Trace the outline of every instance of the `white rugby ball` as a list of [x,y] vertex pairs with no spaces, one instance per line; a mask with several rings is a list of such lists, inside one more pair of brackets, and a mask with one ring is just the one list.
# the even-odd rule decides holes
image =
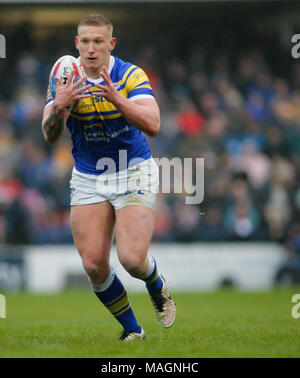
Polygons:
[[[61,57],[56,61],[51,70],[50,74],[49,85],[52,98],[54,99],[56,95],[57,81],[57,77],[62,81],[63,85],[65,85],[72,71],[74,70],[74,75],[72,83],[76,83],[79,79],[85,75],[83,68],[79,60],[74,57],[70,55],[66,55]],[[79,86],[79,88],[84,86],[86,84],[82,83]],[[75,105],[73,104],[72,108]]]

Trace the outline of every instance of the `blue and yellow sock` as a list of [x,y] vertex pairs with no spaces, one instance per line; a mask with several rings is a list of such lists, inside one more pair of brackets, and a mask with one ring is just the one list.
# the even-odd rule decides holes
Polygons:
[[148,255],[149,265],[148,270],[143,277],[139,277],[146,282],[146,287],[150,295],[151,295],[156,291],[157,291],[161,290],[163,286],[163,282],[160,276],[158,271],[156,262],[154,258],[149,253]]
[[141,328],[138,323],[129,302],[126,290],[121,282],[118,278],[112,268],[108,277],[105,282],[99,285],[93,285],[91,282],[91,287],[99,299],[112,314],[123,327],[125,330],[132,331],[139,333],[141,332]]

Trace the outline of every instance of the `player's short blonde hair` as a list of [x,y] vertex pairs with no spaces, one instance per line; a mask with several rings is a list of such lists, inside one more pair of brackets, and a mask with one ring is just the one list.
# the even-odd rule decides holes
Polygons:
[[113,26],[112,24],[107,18],[100,14],[90,14],[86,16],[79,22],[78,27],[78,31],[80,26],[85,26],[83,25],[90,26],[106,26],[111,33],[113,33]]

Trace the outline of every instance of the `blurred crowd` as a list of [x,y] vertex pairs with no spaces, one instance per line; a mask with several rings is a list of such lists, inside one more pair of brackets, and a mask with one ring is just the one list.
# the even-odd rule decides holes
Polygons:
[[[276,241],[288,244],[300,237],[300,188],[298,184],[300,169],[300,62],[286,60],[286,56],[277,49],[278,55],[274,64],[263,48],[226,50],[222,51],[200,44],[192,43],[184,49],[184,54],[177,49],[172,38],[166,36],[156,44],[150,42],[129,51],[123,42],[116,53],[122,59],[129,60],[143,68],[148,75],[161,110],[161,131],[156,137],[148,139],[154,157],[181,158],[204,158],[204,198],[201,204],[186,205],[186,193],[158,194],[156,220],[153,240],[161,242],[231,241]],[[41,130],[41,121],[50,69],[59,56],[75,52],[66,50],[64,45],[59,49],[60,44],[55,34],[51,35],[46,49],[37,48],[30,35],[30,26],[23,24],[23,30],[15,30],[15,44],[8,61],[0,61],[1,82],[0,87],[0,242],[16,244],[72,243],[72,236],[69,224],[69,181],[73,164],[69,132],[65,133],[58,143],[51,146],[44,142]],[[195,183],[196,168],[191,172],[187,172]],[[72,30],[66,37],[73,43]]]

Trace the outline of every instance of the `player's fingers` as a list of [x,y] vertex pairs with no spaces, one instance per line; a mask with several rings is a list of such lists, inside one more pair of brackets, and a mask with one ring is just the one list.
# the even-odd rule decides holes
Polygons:
[[88,98],[92,96],[91,92],[90,94],[80,95],[78,95],[74,98],[77,100],[84,98]]
[[91,94],[92,95],[96,97],[101,97],[101,96],[105,97],[108,96],[108,93],[104,91],[99,91],[97,92],[90,92]]
[[60,78],[56,77],[56,82],[58,86],[62,86],[63,84]]
[[86,78],[86,76],[81,77],[78,81],[77,81],[73,83],[73,87],[76,88],[82,83],[85,82]]
[[106,87],[106,86],[94,83],[96,84],[93,85],[97,87],[102,90],[108,89]]
[[106,85],[110,86],[112,83],[111,79],[105,66],[102,70],[101,75],[103,78],[106,84]]
[[74,73],[74,69],[69,76],[67,81],[66,86],[70,86],[72,82],[74,75],[75,71]]
[[80,93],[85,91],[91,87],[91,84],[87,84],[89,85],[86,85],[82,87],[76,89],[75,92],[76,93]]
[[102,73],[107,77],[110,79],[110,78],[107,68],[104,66],[102,70]]

